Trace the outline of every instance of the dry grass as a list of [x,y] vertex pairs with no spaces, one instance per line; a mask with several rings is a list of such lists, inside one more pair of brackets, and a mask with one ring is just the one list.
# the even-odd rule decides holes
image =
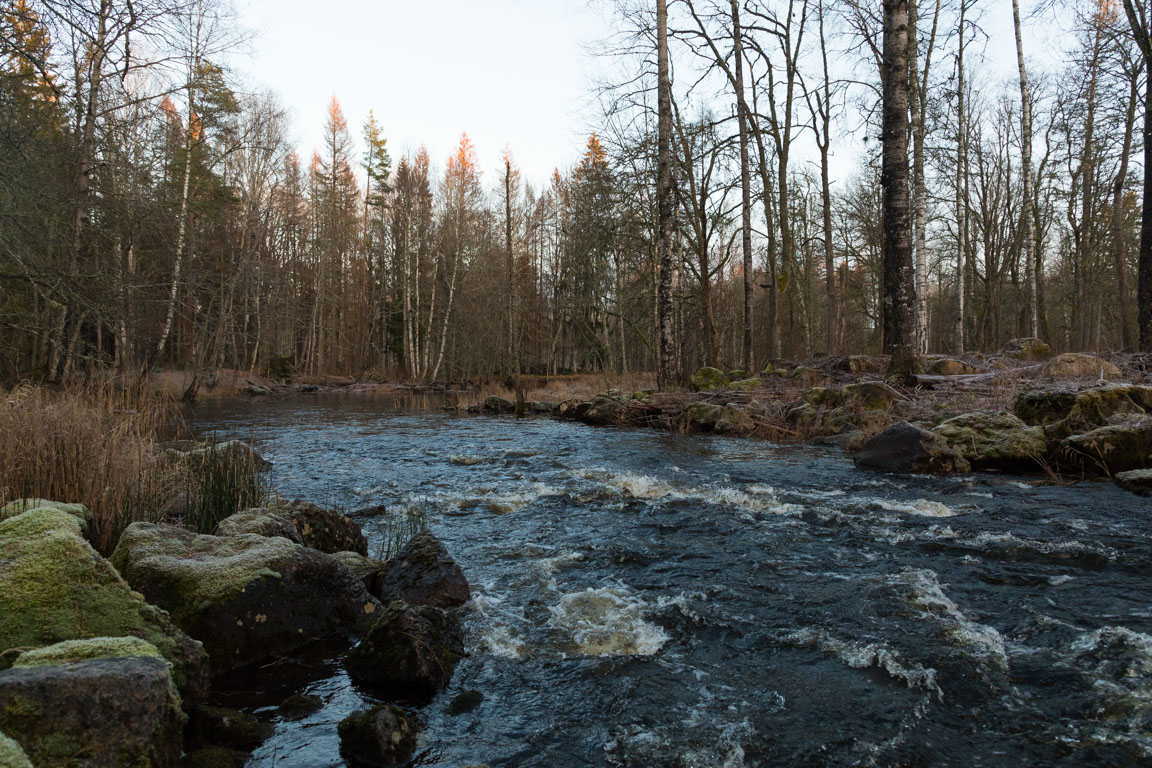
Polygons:
[[559,402],[570,399],[588,400],[597,394],[612,389],[617,389],[629,394],[637,391],[655,388],[656,378],[654,373],[616,374],[575,374],[555,376],[523,376],[526,399],[534,401]]

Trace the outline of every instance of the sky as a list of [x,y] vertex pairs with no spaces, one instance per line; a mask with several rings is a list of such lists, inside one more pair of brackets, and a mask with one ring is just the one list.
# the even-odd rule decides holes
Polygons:
[[236,0],[240,22],[253,36],[234,66],[244,74],[252,87],[272,89],[288,110],[295,141],[305,161],[320,146],[327,106],[334,94],[340,102],[357,145],[370,108],[383,129],[394,162],[404,153],[426,144],[434,164],[442,167],[466,130],[477,149],[482,170],[492,184],[505,146],[509,147],[526,180],[538,185],[546,181],[555,167],[564,168],[577,160],[598,115],[590,96],[596,61],[585,48],[610,34],[610,22],[585,0],[323,0]]

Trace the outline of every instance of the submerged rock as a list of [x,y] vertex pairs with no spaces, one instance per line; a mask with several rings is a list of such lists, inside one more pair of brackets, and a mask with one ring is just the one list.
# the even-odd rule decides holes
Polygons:
[[267,538],[249,534],[232,537],[202,536],[177,527],[136,522],[125,530],[112,560],[130,584],[152,602],[168,610],[176,624],[201,641],[209,653],[212,669],[217,673],[273,655],[288,652],[317,637],[340,631],[354,632],[365,627],[379,613],[380,605],[338,559],[279,537]]
[[358,646],[351,651],[346,660],[347,671],[354,682],[378,691],[387,697],[407,702],[422,703],[447,686],[457,664],[464,654],[463,634],[458,619],[444,610],[428,606],[413,607],[396,600],[387,607],[381,617]]
[[963,473],[970,471],[971,467],[966,459],[948,445],[947,441],[941,436],[903,421],[894,425],[866,442],[854,459],[855,466],[889,472],[902,472],[940,474]]
[[964,414],[947,420],[935,427],[932,431],[941,436],[976,469],[1009,471],[1018,470],[1034,470],[1043,468],[1047,451],[1047,443],[1043,430],[1038,427],[1030,427],[1014,415],[1003,411],[983,411]]
[[279,712],[282,717],[289,720],[296,720],[301,719],[323,708],[323,701],[319,697],[302,694],[292,694],[279,704]]
[[251,714],[231,709],[208,706],[199,706],[190,713],[185,735],[191,746],[212,746],[247,752],[253,751],[272,735],[273,726],[260,720]]
[[369,768],[389,768],[407,763],[415,750],[420,729],[419,721],[399,707],[386,704],[351,714],[339,723],[338,728],[341,755],[351,766]]
[[1152,469],[1140,469],[1127,471],[1118,473],[1115,478],[1115,482],[1117,486],[1132,493],[1143,496],[1148,496],[1152,495]]
[[143,768],[176,766],[182,751],[182,730],[185,720],[168,664],[154,647],[145,655],[120,655],[109,658],[92,658],[66,663],[48,663],[50,654],[17,663],[12,669],[0,672],[0,729],[17,741],[35,766],[66,766],[80,764],[94,768]]
[[394,556],[381,566],[377,574],[372,592],[386,604],[399,599],[412,606],[426,605],[441,608],[455,608],[471,599],[469,584],[461,568],[452,558],[442,543],[429,530],[417,534]]
[[[208,663],[204,648],[175,625],[164,611],[157,609],[132,590],[119,573],[80,536],[80,522],[75,516],[51,507],[40,507],[0,522],[0,649],[34,649],[70,640],[82,640],[94,637],[140,638],[153,645],[173,666],[173,677],[188,702],[200,701],[208,689]],[[14,659],[0,655],[0,667],[7,667]]]
[[303,544],[300,534],[292,520],[284,515],[274,513],[262,508],[255,508],[238,512],[226,518],[218,523],[214,532],[215,536],[234,536],[246,534],[253,534],[266,537],[279,536],[299,544]]
[[291,520],[298,532],[303,545],[329,554],[344,551],[351,551],[363,555],[368,553],[367,543],[360,526],[347,516],[340,513],[302,500],[296,499],[288,502],[276,503],[269,506],[270,511]]
[[693,388],[697,391],[705,391],[717,389],[724,386],[728,383],[728,379],[724,372],[714,367],[705,366],[696,371],[692,376],[690,380]]
[[484,696],[481,691],[474,689],[470,689],[455,696],[451,701],[447,710],[449,715],[456,716],[474,711],[484,701]]
[[1088,474],[1112,476],[1122,472],[1152,467],[1152,420],[1136,426],[1105,426],[1080,435],[1074,435],[1064,439],[1061,445],[1067,460]]
[[1055,378],[1075,378],[1114,379],[1122,377],[1122,372],[1113,364],[1096,356],[1079,353],[1064,353],[1053,358],[1044,364],[1042,371],[1043,376]]

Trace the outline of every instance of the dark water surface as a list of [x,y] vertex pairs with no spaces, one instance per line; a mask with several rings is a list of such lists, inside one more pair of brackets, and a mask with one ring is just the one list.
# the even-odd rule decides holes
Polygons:
[[[193,414],[197,428],[256,440],[281,493],[351,510],[375,504],[428,503],[430,527],[462,565],[475,595],[462,614],[469,652],[448,689],[421,712],[426,722],[422,765],[557,766],[1152,766],[1152,503],[1103,483],[1047,488],[1021,478],[981,475],[956,478],[888,476],[857,471],[839,450],[777,446],[759,441],[592,427],[548,420],[457,416],[435,411],[438,402],[359,396],[207,403]],[[252,757],[249,766],[340,766],[336,722],[372,701],[357,691],[340,669],[340,650],[321,646],[303,663],[232,679],[222,701],[264,713],[276,723],[275,735]],[[281,721],[272,704],[297,690],[323,698],[325,708],[301,721]],[[484,702],[468,715],[448,715],[451,696],[471,688],[484,692]],[[370,542],[380,539],[372,521],[364,521]]]

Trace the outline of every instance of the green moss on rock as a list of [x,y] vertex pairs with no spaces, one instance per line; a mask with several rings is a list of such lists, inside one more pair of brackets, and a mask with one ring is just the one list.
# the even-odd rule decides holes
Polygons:
[[932,431],[944,438],[950,447],[957,451],[978,469],[1033,470],[1042,467],[1047,451],[1047,443],[1044,432],[1040,427],[1029,427],[1015,415],[1001,411],[982,411],[963,414],[949,419],[936,426]]
[[733,391],[745,391],[761,389],[765,386],[764,380],[760,378],[747,378],[733,381],[729,386]]
[[728,383],[728,379],[722,370],[712,367],[706,366],[701,368],[692,375],[691,379],[691,383],[694,389],[698,391],[705,391],[717,389],[724,386]]
[[27,668],[70,663],[101,658],[148,657],[162,658],[162,655],[154,645],[137,637],[126,636],[124,637],[104,637],[66,641],[49,646],[24,652],[15,661],[12,668]]
[[33,768],[32,764],[18,743],[1,732],[0,733],[0,765],[4,768]]
[[91,515],[84,505],[76,503],[65,503],[37,498],[27,498],[13,501],[0,508],[0,521],[17,516],[29,511],[48,508],[55,509],[70,515],[79,520],[82,527],[86,529],[91,520]]

